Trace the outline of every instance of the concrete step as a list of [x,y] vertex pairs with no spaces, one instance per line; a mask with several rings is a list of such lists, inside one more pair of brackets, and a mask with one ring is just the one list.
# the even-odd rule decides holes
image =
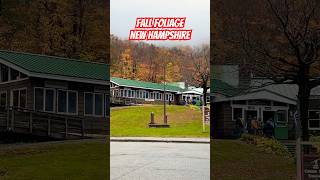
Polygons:
[[283,145],[287,147],[287,148],[291,155],[292,154],[294,156],[295,156],[296,150],[296,142],[291,140],[279,140],[279,142],[283,144]]

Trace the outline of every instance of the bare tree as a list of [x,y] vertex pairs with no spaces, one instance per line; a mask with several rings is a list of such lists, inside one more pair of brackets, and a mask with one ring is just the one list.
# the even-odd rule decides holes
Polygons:
[[281,83],[294,84],[298,85],[298,107],[302,130],[302,139],[309,140],[308,123],[309,98],[311,89],[319,85],[320,81],[319,55],[320,51],[320,26],[319,22],[320,18],[319,14],[320,10],[320,1],[314,0],[263,0],[266,10],[266,15],[260,18],[261,22],[254,21],[252,16],[245,16],[241,17],[240,45],[248,58],[248,69],[269,79],[272,79],[274,83]]

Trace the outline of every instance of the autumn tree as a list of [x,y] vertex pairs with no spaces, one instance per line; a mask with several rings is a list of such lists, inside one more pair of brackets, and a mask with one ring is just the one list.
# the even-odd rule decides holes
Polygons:
[[64,1],[58,0],[30,0],[26,1],[14,0],[1,0],[0,30],[0,48],[9,50],[20,51],[43,54],[61,56],[71,58],[91,60],[93,61],[108,62],[108,53],[107,48],[109,31],[107,26],[108,22],[106,16],[106,2],[91,0],[87,1],[81,0]]
[[120,67],[120,74],[121,78],[134,79],[135,77],[135,72],[133,64],[133,60],[132,56],[131,49],[125,49],[123,53],[121,53],[120,61],[118,62]]
[[206,106],[207,91],[209,86],[210,80],[210,46],[206,44],[199,47],[195,48],[194,48],[190,55],[192,60],[193,60],[193,72],[192,70],[190,76],[192,76],[194,86],[195,85],[203,89],[203,93],[204,105]]

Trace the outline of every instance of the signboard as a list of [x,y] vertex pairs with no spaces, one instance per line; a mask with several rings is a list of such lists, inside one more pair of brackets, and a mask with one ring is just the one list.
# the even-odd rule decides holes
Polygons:
[[320,156],[317,154],[304,154],[302,160],[303,180],[320,180]]
[[206,107],[204,107],[204,118],[205,116],[204,123],[206,124],[210,124],[210,108]]

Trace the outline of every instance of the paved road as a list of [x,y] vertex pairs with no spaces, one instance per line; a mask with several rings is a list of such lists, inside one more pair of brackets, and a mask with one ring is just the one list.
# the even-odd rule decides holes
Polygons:
[[175,143],[151,142],[111,142],[111,180],[161,180],[210,180],[210,163],[209,159],[210,151],[210,145],[208,144]]

